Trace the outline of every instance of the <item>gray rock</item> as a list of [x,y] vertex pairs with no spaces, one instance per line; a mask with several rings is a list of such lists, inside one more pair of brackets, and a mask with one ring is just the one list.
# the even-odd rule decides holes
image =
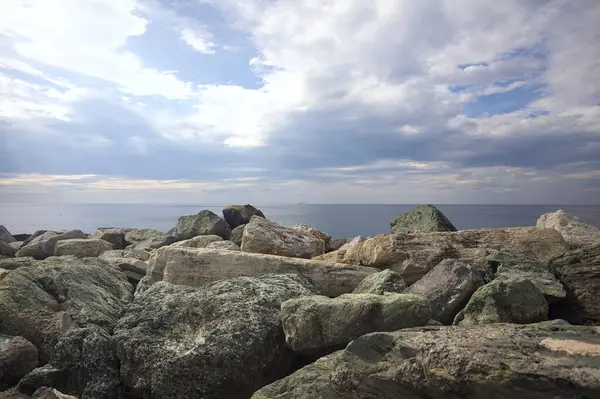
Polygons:
[[[38,230],[34,232],[34,233],[24,240],[23,245],[27,245],[28,244],[35,239],[40,236],[48,232],[48,230]],[[56,234],[64,233],[66,231],[55,231],[57,232],[53,232]]]
[[589,323],[594,324],[600,324],[600,245],[572,251],[551,260],[550,268],[566,288],[567,298],[551,306],[551,317],[564,319],[575,324]]
[[315,237],[324,241],[326,246],[328,246],[327,245],[331,239],[331,235],[330,235],[315,228],[311,226],[301,223],[297,224],[293,227],[293,228],[299,231],[301,231],[312,235]]
[[[105,254],[105,258],[101,258],[115,267],[119,268],[127,277],[129,282],[134,285],[137,285],[141,279],[145,276],[148,268],[148,264],[146,262],[134,257],[130,257],[122,256],[124,257],[106,256]],[[117,251],[120,252],[126,252],[124,251]]]
[[134,249],[128,249],[126,250],[114,250],[106,251],[99,256],[99,259],[109,260],[112,259],[129,258],[136,259],[144,261],[148,261],[150,257],[150,252],[142,250]]
[[177,234],[178,240],[186,240],[201,235],[216,235],[221,237],[226,240],[230,239],[231,229],[225,220],[209,210],[204,210],[195,215],[182,216],[178,219],[177,228]]
[[465,308],[457,315],[454,321],[454,325],[466,326],[478,324],[507,323],[528,324],[547,320],[549,308],[548,303],[541,292],[530,280],[517,278],[504,278],[495,280],[481,287],[473,294]]
[[252,217],[255,216],[265,218],[265,215],[259,210],[251,205],[247,204],[248,205],[230,205],[226,207],[222,210],[223,215],[229,226],[233,229],[241,225],[249,223]]
[[0,241],[2,241],[7,244],[17,241],[5,227],[6,226],[0,225]]
[[515,277],[530,280],[544,295],[547,301],[551,304],[566,297],[566,293],[562,285],[549,270],[548,264],[536,261],[526,255],[508,252],[492,251],[487,258],[487,262],[490,267],[496,274],[496,278],[511,278]]
[[11,245],[0,240],[0,255],[11,257],[15,256],[16,252],[17,254],[17,249],[12,246]]
[[0,390],[2,390],[2,385],[11,386],[16,385],[23,376],[38,366],[38,353],[36,347],[30,342],[24,338],[19,336],[11,336],[0,334]]
[[63,240],[56,243],[54,253],[55,256],[67,256],[71,255],[77,257],[97,257],[106,251],[112,250],[112,244],[101,239],[69,239],[67,240]]
[[22,242],[23,242],[31,237],[31,234],[14,234],[13,236],[17,241]]
[[426,325],[431,317],[430,307],[426,300],[419,296],[400,294],[377,295],[369,294],[347,294],[333,299],[322,296],[309,296],[291,299],[281,305],[282,324],[288,346],[297,352],[305,354],[320,354],[330,352],[344,346],[349,342],[367,333],[378,331],[393,331],[404,328]]
[[59,241],[73,239],[84,239],[88,236],[80,230],[72,230],[62,233],[48,231],[34,238],[28,243],[26,241],[16,254],[17,257],[28,257],[30,256],[36,259],[41,260],[54,255],[55,247]]
[[341,248],[352,240],[353,239],[345,238],[335,238],[337,239],[332,239],[327,243],[326,252],[327,253],[335,251]]
[[163,237],[158,237],[140,242],[132,245],[125,248],[125,250],[130,251],[143,251],[148,252],[162,247],[171,245],[177,241],[177,237],[173,236],[164,235]]
[[242,224],[244,225],[240,225],[233,229],[230,238],[230,240],[236,244],[241,247],[243,235],[245,228],[246,224]]
[[161,240],[168,236],[168,234],[152,229],[134,229],[126,232],[125,236],[125,240],[127,244],[137,244],[143,242],[150,241]]
[[311,234],[291,228],[284,227],[260,217],[253,217],[246,227],[244,231],[241,248],[245,252],[249,252],[301,258],[311,258],[315,256],[323,254],[325,250],[325,242]]
[[33,399],[77,399],[77,397],[69,395],[64,394],[60,392],[53,388],[46,387],[42,387],[35,391],[35,392],[32,396]]
[[28,267],[33,266],[38,262],[32,257],[23,257],[21,258],[11,258],[0,260],[0,268],[8,270],[14,270],[20,267]]
[[188,248],[206,248],[210,244],[214,242],[223,241],[222,237],[215,235],[200,235],[202,236],[197,236],[187,240],[179,241],[171,245],[171,247]]
[[391,224],[391,232],[397,234],[411,234],[419,232],[448,232],[457,231],[456,227],[448,220],[446,216],[433,205],[422,205],[413,209],[408,213],[398,216]]
[[5,269],[1,268],[0,269],[0,280],[4,278],[10,271],[10,270]]
[[260,390],[253,395],[252,399],[397,399],[401,398],[414,399],[511,399],[516,398],[539,399],[595,398],[600,396],[600,369],[597,364],[600,351],[600,336],[593,328],[546,322],[532,325],[497,324],[468,327],[431,327],[365,335],[350,343],[344,350],[323,358]]
[[14,242],[9,243],[7,244],[16,250],[18,250],[23,246],[23,242],[21,241],[16,241]]
[[390,270],[387,269],[371,275],[367,277],[354,289],[352,293],[357,294],[369,294],[384,295],[384,293],[401,293],[408,287],[401,276]]
[[64,380],[64,372],[55,368],[49,364],[47,364],[33,370],[20,380],[18,386],[18,390],[21,392],[29,395],[34,393],[40,387],[50,387],[56,384],[62,380]]
[[200,289],[169,284],[164,282],[156,283],[136,298],[116,327],[114,337],[116,351],[121,365],[120,372],[124,386],[132,397],[155,398],[248,398],[256,389],[286,375],[292,368],[292,354],[285,344],[279,317],[279,304],[288,299],[317,292],[306,280],[294,275],[270,275],[254,278],[242,277],[215,283]]
[[484,272],[478,268],[461,262],[454,259],[448,259],[441,262],[422,278],[408,288],[404,293],[408,294],[421,295],[429,301],[432,310],[432,314],[431,318],[443,324],[451,325],[455,317],[466,305],[473,294],[477,289],[485,284],[484,277]]
[[542,228],[549,228],[557,230],[563,237],[567,243],[570,249],[576,249],[591,246],[600,245],[600,228],[594,226],[583,222],[577,217],[562,210],[542,215],[537,221],[536,226]]
[[240,247],[238,245],[231,241],[217,241],[210,243],[207,247],[207,248],[212,249],[219,249],[237,251],[241,251]]
[[101,239],[108,242],[113,245],[111,249],[119,250],[117,249],[124,249],[128,245],[125,237],[127,230],[120,228],[100,228],[90,235],[89,239]]

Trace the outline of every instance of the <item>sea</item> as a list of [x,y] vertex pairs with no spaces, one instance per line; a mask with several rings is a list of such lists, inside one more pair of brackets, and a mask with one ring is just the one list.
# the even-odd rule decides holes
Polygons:
[[[99,227],[115,227],[148,228],[167,231],[176,225],[179,216],[194,214],[204,209],[208,209],[220,215],[224,205],[122,204],[0,204],[0,225],[4,225],[13,234],[30,233],[42,229],[80,229],[89,234]],[[361,235],[366,237],[389,232],[390,224],[398,215],[408,212],[417,205],[399,204],[382,205],[378,204],[299,204],[258,206],[267,218],[285,226],[292,226],[298,223],[305,223],[339,238],[347,238]],[[452,222],[459,230],[485,228],[533,226],[540,215],[562,209],[577,216],[584,222],[600,227],[600,205],[448,205],[441,204],[436,205]]]

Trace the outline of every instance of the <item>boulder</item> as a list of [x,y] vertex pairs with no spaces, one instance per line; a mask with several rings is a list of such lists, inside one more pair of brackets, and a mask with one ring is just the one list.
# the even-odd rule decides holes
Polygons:
[[391,232],[397,234],[412,234],[420,232],[448,232],[457,231],[456,227],[448,220],[446,216],[433,205],[423,205],[415,208],[408,212],[397,217],[391,224]]
[[265,215],[259,210],[251,205],[229,205],[222,210],[224,218],[230,227],[233,229],[241,225],[249,223],[252,217],[255,216],[265,218]]
[[36,390],[32,396],[33,399],[77,399],[77,397],[69,395],[64,394],[57,390],[53,388],[46,387],[42,387]]
[[478,324],[503,323],[510,323],[525,324],[543,321],[548,319],[549,305],[541,291],[530,280],[518,278],[504,278],[494,280],[478,289],[471,297],[465,308],[454,319],[454,325],[466,326]]
[[114,335],[116,352],[120,361],[120,374],[126,390],[131,397],[156,398],[247,398],[257,389],[288,374],[294,365],[291,351],[287,348],[281,328],[279,308],[285,300],[305,295],[312,295],[317,291],[304,279],[295,275],[269,275],[260,277],[243,277],[217,282],[202,288],[185,287],[161,282],[152,285],[148,290],[137,296],[117,325]]
[[11,257],[15,256],[18,250],[11,245],[0,240],[0,255]]
[[49,231],[37,236],[27,243],[26,240],[23,245],[16,254],[17,257],[28,257],[30,256],[36,259],[41,260],[54,255],[55,247],[59,241],[73,239],[84,239],[88,236],[80,230],[73,230],[65,232],[57,232]]
[[321,260],[334,259],[341,263],[354,264],[392,270],[400,274],[408,284],[414,283],[444,259],[456,259],[468,264],[484,264],[490,250],[496,250],[522,253],[542,263],[547,262],[552,258],[567,251],[566,242],[556,230],[531,227],[515,228],[467,230],[455,232],[438,232],[430,233],[382,235],[367,239],[362,243],[358,240],[348,245],[348,249],[343,248],[317,258]]
[[327,245],[331,239],[331,235],[330,235],[303,223],[299,223],[294,226],[293,229],[307,233],[312,235],[315,237],[324,241],[326,246],[328,246]]
[[134,257],[129,257],[125,256],[121,257],[109,256],[105,256],[103,259],[107,262],[115,267],[119,268],[126,276],[131,284],[137,285],[141,279],[145,276],[148,268],[148,264],[146,262]]
[[368,294],[383,295],[386,293],[401,293],[406,290],[407,286],[401,276],[394,272],[388,269],[369,275],[353,290],[352,294]]
[[548,264],[536,261],[525,255],[516,253],[497,251],[491,251],[487,258],[487,262],[490,268],[495,274],[496,278],[509,278],[516,277],[529,280],[543,293],[547,301],[551,304],[566,297],[566,293],[562,285],[549,270]]
[[19,336],[11,336],[0,334],[0,392],[3,385],[8,386],[16,385],[21,378],[32,370],[38,366],[38,352],[35,346],[30,342],[24,338]]
[[208,210],[203,210],[196,215],[183,216],[178,219],[177,226],[177,234],[178,240],[186,240],[201,235],[217,235],[228,241],[231,234],[231,229],[225,220],[221,218],[214,213]]
[[7,244],[17,241],[5,227],[6,226],[0,225],[0,241],[2,241]]
[[326,353],[342,348],[351,341],[367,333],[378,331],[393,331],[405,328],[426,325],[431,317],[430,307],[426,300],[419,296],[400,294],[377,295],[371,294],[347,294],[333,299],[323,296],[306,296],[289,300],[283,303],[281,307],[282,326],[288,346],[297,352],[309,355]]
[[408,294],[421,295],[429,301],[432,313],[431,318],[443,324],[451,325],[455,317],[466,305],[473,294],[477,289],[485,284],[484,276],[485,272],[480,268],[452,259],[448,259],[441,262],[422,278],[408,288],[404,293]]
[[335,238],[337,239],[332,239],[328,242],[327,243],[326,249],[326,253],[332,252],[337,250],[341,248],[348,243],[352,241],[352,239],[346,238]]
[[101,239],[108,242],[113,245],[111,249],[119,250],[117,249],[124,249],[128,245],[125,236],[127,232],[133,230],[118,228],[98,228],[95,232],[90,235],[89,239]]
[[422,399],[442,398],[481,399],[502,399],[593,398],[600,397],[600,369],[597,364],[600,351],[600,336],[594,328],[547,322],[531,325],[498,324],[467,327],[429,327],[391,332],[379,332],[362,336],[348,345],[344,350],[323,358],[260,390],[253,395],[252,399],[297,399],[348,398],[395,399],[399,398]]
[[600,245],[600,228],[594,226],[583,222],[577,217],[562,210],[542,215],[537,221],[536,226],[542,228],[549,228],[557,230],[563,237],[570,249],[576,249],[591,246]]
[[310,260],[224,250],[164,247],[156,251],[151,258],[147,275],[149,279],[148,284],[162,280],[170,283],[198,287],[217,281],[242,276],[257,276],[265,274],[299,274],[312,283],[323,295],[336,296],[351,292],[365,277],[378,271],[377,269]]
[[14,234],[13,237],[18,241],[23,242],[31,237],[31,234]]
[[231,241],[217,241],[210,243],[207,247],[207,248],[212,249],[221,249],[226,250],[239,251],[241,250],[239,246],[238,245]]
[[171,247],[190,248],[205,248],[213,242],[223,241],[222,237],[215,235],[204,235],[200,236],[197,236],[187,240],[179,241],[171,245]]
[[312,259],[343,263],[347,263],[358,262],[360,250],[362,246],[367,239],[366,237],[358,236],[349,241],[337,250],[314,257]]
[[112,250],[112,244],[101,239],[70,239],[57,242],[55,247],[54,254],[56,256],[66,256],[71,255],[77,257],[97,257],[106,251]]
[[[23,245],[27,245],[28,244],[35,239],[40,236],[48,232],[49,230],[37,230],[31,235],[23,241]],[[56,234],[60,234],[66,232],[64,231],[50,231]]]
[[112,250],[103,252],[99,257],[99,259],[110,260],[110,259],[129,258],[145,261],[149,260],[151,254],[147,251],[135,249],[126,249],[124,250]]
[[241,247],[244,232],[246,224],[242,224],[244,225],[240,225],[233,229],[230,238],[230,240],[236,244]]
[[11,258],[0,260],[0,268],[8,270],[12,270],[16,269],[20,267],[29,267],[34,265],[38,262],[32,257],[24,257],[20,258]]
[[600,325],[600,245],[571,251],[550,261],[550,268],[563,284],[567,294],[566,298],[551,306],[551,316],[555,318],[561,318],[576,324],[591,323]]
[[125,232],[125,240],[127,245],[142,243],[140,242],[162,240],[169,235],[168,234],[152,229],[136,229]]
[[244,230],[241,249],[245,252],[259,253],[301,258],[311,258],[315,256],[323,254],[325,249],[325,242],[311,234],[291,228],[284,227],[260,217],[253,217]]
[[12,242],[7,244],[13,248],[18,251],[21,247],[22,245],[23,247],[23,242],[21,241],[15,241],[17,242]]

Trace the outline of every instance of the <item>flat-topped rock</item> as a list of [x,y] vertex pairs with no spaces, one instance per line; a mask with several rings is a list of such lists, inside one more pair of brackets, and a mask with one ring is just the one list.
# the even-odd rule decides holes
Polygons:
[[171,247],[175,247],[200,248],[206,248],[210,243],[218,241],[223,241],[222,237],[215,235],[200,235],[187,240],[179,241],[175,243],[171,244]]
[[440,232],[457,231],[456,227],[452,224],[444,214],[433,205],[424,205],[413,208],[410,212],[398,216],[391,224],[391,232],[395,234],[412,234],[420,232]]
[[542,228],[551,228],[557,230],[563,237],[567,243],[570,249],[576,249],[591,246],[600,245],[600,228],[583,222],[577,217],[562,210],[542,215],[537,221],[536,226]]
[[14,256],[21,257],[32,257],[36,259],[41,260],[54,255],[55,247],[59,241],[73,239],[84,239],[88,236],[80,230],[70,230],[72,231],[63,232],[47,231],[32,238],[29,242],[26,240],[21,248],[17,252]]
[[70,239],[57,242],[55,247],[54,254],[56,256],[66,256],[71,255],[77,257],[97,257],[106,251],[112,250],[113,246],[111,243],[101,239],[91,239]]

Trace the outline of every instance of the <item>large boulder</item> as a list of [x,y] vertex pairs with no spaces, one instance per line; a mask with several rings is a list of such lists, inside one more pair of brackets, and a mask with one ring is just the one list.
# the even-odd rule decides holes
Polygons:
[[211,243],[205,248],[214,249],[221,249],[226,250],[239,251],[241,250],[239,246],[233,242],[231,241],[216,241]]
[[249,252],[301,258],[311,258],[325,253],[325,242],[321,239],[316,237],[312,234],[291,228],[284,227],[260,217],[256,216],[246,225],[243,236],[241,248],[243,252]]
[[448,232],[457,231],[456,227],[448,220],[446,216],[433,205],[423,205],[415,208],[408,212],[397,217],[391,224],[391,232],[397,234],[411,234],[419,232]]
[[206,248],[210,243],[219,241],[223,241],[222,237],[215,235],[200,235],[202,236],[197,236],[187,240],[179,241],[171,245],[171,247],[192,248]]
[[428,300],[431,306],[432,313],[431,318],[443,324],[451,325],[455,317],[466,305],[473,294],[478,288],[485,284],[485,274],[483,270],[475,266],[463,263],[454,259],[448,259],[441,262],[422,278],[408,288],[404,293],[409,294],[421,295]]
[[327,246],[329,242],[331,239],[331,235],[330,235],[315,228],[311,226],[301,223],[297,224],[293,227],[293,228],[299,231],[301,231],[312,235],[324,241],[326,246]]
[[548,320],[549,305],[541,291],[530,280],[518,278],[503,278],[494,280],[478,289],[471,297],[465,308],[457,314],[453,324],[464,326],[479,324],[504,323],[528,324]]
[[551,316],[561,318],[576,324],[591,323],[600,325],[600,245],[594,246],[569,252],[550,261],[550,268],[566,288],[567,298],[551,306]]
[[222,210],[223,215],[229,226],[233,229],[241,225],[249,223],[252,217],[255,216],[265,218],[265,216],[262,211],[259,210],[251,205],[247,204],[248,205],[229,205]]
[[365,335],[350,343],[344,350],[323,358],[260,390],[253,395],[252,399],[321,399],[347,398],[392,399],[403,398],[418,399],[447,398],[476,399],[502,399],[593,398],[600,397],[600,369],[597,364],[600,351],[600,336],[594,328],[546,322],[532,325],[513,325],[509,324],[483,325],[465,328],[445,327],[431,327]]
[[231,234],[231,229],[225,220],[209,210],[201,210],[198,214],[194,215],[183,216],[179,218],[176,226],[178,240],[186,240],[201,235],[216,235],[228,240]]
[[17,241],[5,227],[6,226],[0,225],[0,241],[4,241],[3,242],[8,244]]
[[69,239],[67,240],[63,240],[56,243],[54,253],[55,256],[66,256],[71,255],[77,257],[97,257],[106,251],[112,250],[112,244],[101,239]]
[[542,215],[537,221],[536,226],[542,228],[549,228],[557,230],[563,237],[567,243],[570,249],[575,249],[590,246],[600,245],[600,228],[594,226],[583,222],[577,217],[562,210]]
[[388,269],[368,276],[353,290],[352,294],[368,294],[383,295],[386,293],[401,293],[406,290],[407,286],[401,276],[394,272]]
[[556,230],[531,227],[470,230],[454,232],[419,233],[412,235],[404,234],[382,235],[348,244],[348,248],[338,250],[317,258],[324,260],[334,259],[341,263],[354,264],[392,270],[401,275],[408,284],[416,282],[444,259],[456,259],[466,263],[485,263],[489,250],[496,250],[522,253],[542,263],[547,262],[552,258],[565,252],[567,248],[565,241]]
[[241,247],[244,232],[246,224],[245,224],[237,226],[233,229],[230,238],[230,240],[236,244]]
[[323,296],[307,296],[288,300],[281,305],[282,324],[288,346],[297,352],[305,354],[322,354],[341,348],[353,340],[365,334],[377,331],[393,331],[405,328],[426,325],[431,317],[430,307],[426,300],[419,296],[399,294],[378,295],[370,294],[347,294],[336,298],[330,298]]
[[147,241],[155,241],[164,239],[168,234],[157,230],[151,229],[133,229],[135,230],[130,230],[125,233],[125,240],[127,245],[136,244],[141,243]]
[[365,277],[378,271],[377,269],[310,260],[225,250],[165,247],[156,251],[151,258],[147,275],[149,285],[153,282],[163,280],[170,283],[198,287],[217,281],[242,276],[257,276],[265,274],[283,274],[292,273],[301,275],[312,283],[323,295],[336,296],[351,292]]
[[19,336],[11,336],[0,334],[0,391],[2,391],[3,387],[16,385],[22,377],[38,366],[38,352],[35,346],[30,342],[24,338]]
[[18,250],[16,248],[9,244],[5,242],[0,240],[0,255],[10,257],[14,257]]
[[90,235],[89,239],[101,239],[108,242],[112,244],[112,249],[118,250],[123,249],[128,245],[125,236],[128,231],[132,231],[132,229],[112,228],[98,228],[95,232]]
[[80,230],[70,230],[72,231],[62,232],[47,231],[35,237],[28,242],[26,240],[23,245],[16,254],[17,257],[28,257],[30,256],[36,259],[41,260],[54,255],[55,247],[59,241],[73,239],[84,239],[88,236]]
[[131,397],[156,398],[247,398],[257,389],[288,374],[294,365],[292,353],[286,345],[281,327],[279,309],[283,301],[305,295],[312,295],[317,291],[304,279],[295,275],[269,275],[260,277],[244,277],[218,282],[202,288],[183,287],[163,282],[155,284],[136,298],[119,322],[114,334],[116,352],[119,358],[121,377],[126,390]]

